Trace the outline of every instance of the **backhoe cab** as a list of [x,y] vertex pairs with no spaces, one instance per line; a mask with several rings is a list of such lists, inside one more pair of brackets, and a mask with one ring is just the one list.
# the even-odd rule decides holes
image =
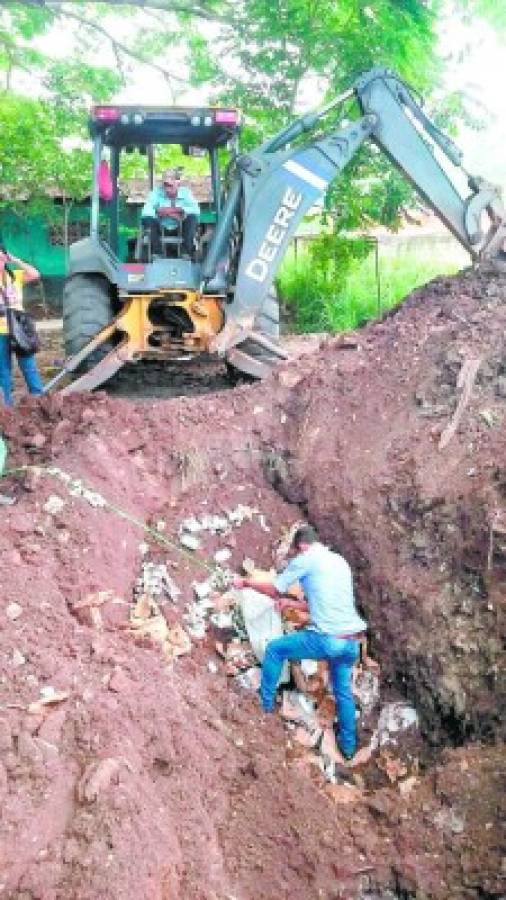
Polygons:
[[[64,328],[68,362],[46,389],[50,389],[71,373],[90,368],[64,390],[90,389],[104,382],[126,362],[153,355],[166,358],[209,351],[222,355],[230,367],[255,378],[263,377],[284,354],[278,343],[279,315],[273,281],[289,244],[302,218],[367,140],[373,143],[392,161],[468,252],[473,262],[504,263],[506,216],[499,189],[463,169],[461,151],[431,121],[405,84],[390,70],[375,68],[361,76],[349,89],[322,108],[302,116],[250,153],[239,155],[235,152],[239,128],[236,110],[138,107],[96,107],[89,124],[94,143],[94,174],[90,237],[70,247],[70,272],[64,295]],[[182,259],[176,239],[161,259],[155,259],[140,230],[127,253],[120,245],[118,178],[121,152],[136,146],[147,154],[150,185],[154,179],[154,147],[167,142],[206,150],[210,161],[213,221],[202,227],[192,260]],[[113,197],[108,206],[109,240],[102,237],[98,175],[104,150],[110,151]],[[227,146],[233,150],[225,182],[219,177],[218,150]],[[339,119],[342,103],[355,99],[357,117],[341,126]]]
[[[64,290],[64,335],[68,363],[49,387],[71,372],[78,372],[79,378],[65,388],[66,392],[94,388],[108,379],[126,363],[143,357],[173,359],[209,350],[210,341],[225,324],[224,308],[227,298],[227,253],[219,263],[216,276],[201,290],[201,265],[221,209],[222,187],[219,168],[219,152],[222,148],[235,149],[239,128],[239,116],[235,109],[175,107],[119,106],[97,106],[92,109],[89,128],[93,143],[93,181],[91,203],[90,236],[70,247],[69,273]],[[124,155],[137,149],[146,159],[148,192],[155,184],[155,155],[159,147],[167,144],[179,145],[187,155],[207,155],[209,160],[211,201],[201,215],[193,253],[189,260],[182,252],[181,227],[172,232],[161,230],[161,253],[154,256],[149,231],[144,228],[139,217],[127,238],[124,219],[128,211],[120,192],[119,176]],[[100,189],[100,175],[104,163],[108,166],[113,197],[104,203]],[[272,312],[277,324],[277,308],[275,304]]]

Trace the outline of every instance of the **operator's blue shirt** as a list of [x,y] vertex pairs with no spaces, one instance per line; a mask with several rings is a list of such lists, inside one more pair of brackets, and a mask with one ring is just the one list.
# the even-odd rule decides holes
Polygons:
[[306,551],[295,556],[274,582],[274,586],[280,593],[284,593],[296,582],[300,583],[308,603],[311,623],[318,631],[332,635],[353,634],[364,631],[367,627],[366,623],[359,615],[355,607],[352,574],[350,567],[344,558],[330,550],[320,543],[314,542]]
[[[198,203],[189,187],[179,184],[176,197],[172,198],[167,197],[163,187],[159,186],[153,189],[150,193],[145,202],[141,212],[141,218],[156,218],[158,208],[174,206],[183,209],[186,215],[193,214],[200,215],[200,208]],[[176,228],[178,223],[178,219],[168,215],[159,217],[160,221],[166,229],[172,230]]]

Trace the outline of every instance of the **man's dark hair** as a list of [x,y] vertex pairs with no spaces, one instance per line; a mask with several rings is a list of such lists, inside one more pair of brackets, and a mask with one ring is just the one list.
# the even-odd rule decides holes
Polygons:
[[292,545],[295,549],[299,549],[302,544],[311,544],[318,541],[318,536],[316,531],[311,525],[305,525],[298,528],[295,533],[292,540]]

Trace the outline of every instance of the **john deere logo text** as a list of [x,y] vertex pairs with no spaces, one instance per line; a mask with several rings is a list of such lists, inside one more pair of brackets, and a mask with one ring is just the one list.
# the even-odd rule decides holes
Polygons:
[[275,258],[290,226],[291,221],[303,198],[302,193],[296,193],[292,188],[287,187],[283,196],[281,204],[277,210],[261,244],[256,257],[246,266],[246,274],[256,281],[261,283],[266,279],[269,269],[269,265]]

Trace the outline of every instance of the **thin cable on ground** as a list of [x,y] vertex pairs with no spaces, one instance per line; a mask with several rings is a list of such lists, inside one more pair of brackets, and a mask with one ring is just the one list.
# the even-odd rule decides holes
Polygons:
[[[102,494],[87,487],[81,478],[74,478],[69,473],[59,470],[70,479],[81,484],[90,493],[101,497],[103,504],[95,505],[94,509],[103,508],[109,510],[119,517],[124,519],[140,529],[146,534],[165,547],[175,551],[184,556],[193,564],[209,573],[214,573],[217,567],[205,559],[194,555],[194,551],[189,551],[154,528],[146,524],[126,511],[107,500]],[[54,466],[26,465],[5,470],[1,477],[4,478],[10,475],[15,475],[33,471],[46,474],[60,480],[65,485],[66,481],[53,471]],[[83,494],[75,493],[70,496],[81,497],[85,502],[89,502]]]

